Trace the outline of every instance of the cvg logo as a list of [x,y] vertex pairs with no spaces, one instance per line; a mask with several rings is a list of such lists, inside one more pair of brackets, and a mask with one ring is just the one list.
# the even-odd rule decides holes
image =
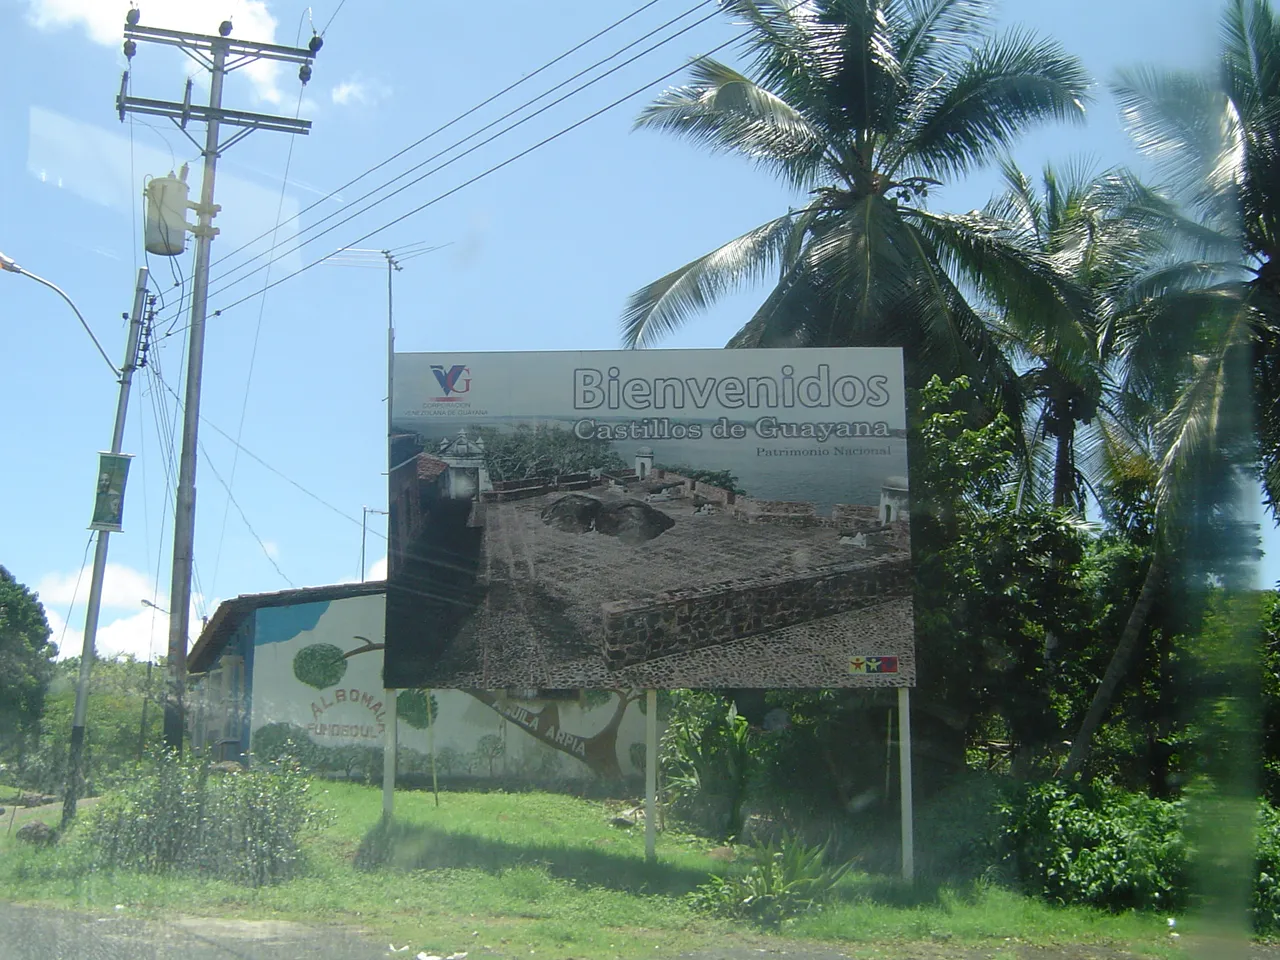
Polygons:
[[461,395],[469,392],[471,385],[470,371],[468,367],[458,364],[448,368],[442,365],[432,365],[431,369],[443,392],[442,396],[435,398],[436,402],[456,402],[466,399]]

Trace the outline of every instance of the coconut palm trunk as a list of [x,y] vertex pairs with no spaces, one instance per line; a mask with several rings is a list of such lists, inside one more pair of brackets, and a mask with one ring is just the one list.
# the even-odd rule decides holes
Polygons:
[[1106,671],[1095,693],[1082,724],[1073,741],[1067,761],[1062,771],[1063,777],[1072,778],[1081,774],[1089,757],[1093,737],[1111,708],[1117,689],[1125,676],[1146,629],[1149,618],[1161,591],[1165,577],[1165,566],[1158,548],[1148,570],[1138,597],[1131,611]]

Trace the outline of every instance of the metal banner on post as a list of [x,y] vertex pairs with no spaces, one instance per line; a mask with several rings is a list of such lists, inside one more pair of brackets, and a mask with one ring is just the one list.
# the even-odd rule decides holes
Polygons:
[[646,747],[645,751],[646,769],[645,841],[646,859],[651,862],[656,861],[657,781],[658,751],[657,722],[657,690],[649,689],[646,693]]
[[93,515],[88,529],[107,532],[121,532],[125,489],[132,454],[100,452],[97,490]]
[[905,880],[912,881],[914,876],[914,836],[911,727],[910,718],[910,689],[901,686],[898,690],[900,801],[902,861],[902,875]]
[[398,706],[396,690],[387,688],[385,692],[386,712],[386,727],[384,745],[383,784],[383,819],[389,822],[392,818],[394,811],[394,793],[397,770],[398,748]]

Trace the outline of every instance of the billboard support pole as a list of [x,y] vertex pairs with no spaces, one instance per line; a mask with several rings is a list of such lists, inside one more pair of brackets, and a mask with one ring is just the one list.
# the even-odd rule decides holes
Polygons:
[[645,844],[646,860],[653,863],[656,859],[656,788],[658,757],[657,730],[657,698],[655,689],[648,689],[646,693],[646,790],[645,813]]
[[427,692],[428,706],[428,743],[431,759],[432,783],[435,806],[439,808],[439,799],[435,741],[435,722],[431,706],[433,693],[429,688]]
[[392,818],[394,810],[394,791],[397,768],[398,742],[398,726],[396,693],[395,689],[385,688],[384,693],[387,704],[387,720],[384,744],[383,783],[383,820],[388,823]]
[[910,687],[898,687],[900,800],[901,806],[902,869],[903,879],[909,881],[913,880],[914,872],[913,801],[912,776],[912,752],[910,714]]
[[[109,531],[98,528],[91,582],[87,605],[71,735],[67,785],[65,789],[62,824],[65,828],[75,817],[82,780],[83,750],[90,678],[95,654],[96,635],[109,545]],[[110,453],[119,455],[123,442],[132,377],[137,365],[148,280],[148,268],[139,267],[127,341],[125,361],[120,371],[119,390]]]

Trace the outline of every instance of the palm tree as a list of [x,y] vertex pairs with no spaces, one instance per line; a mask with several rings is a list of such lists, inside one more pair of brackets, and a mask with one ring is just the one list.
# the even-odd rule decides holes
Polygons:
[[953,217],[928,210],[928,191],[1003,154],[1025,128],[1052,120],[1080,120],[1089,82],[1080,62],[1054,43],[1022,30],[993,36],[990,6],[980,0],[723,0],[727,11],[747,24],[748,73],[706,57],[692,64],[690,84],[667,90],[642,112],[637,127],[677,133],[711,149],[746,156],[809,197],[806,202],[647,285],[630,298],[623,316],[623,341],[632,348],[652,345],[737,284],[777,273],[778,284],[729,346],[903,345],[909,382],[919,386],[931,372],[947,377],[964,374],[1016,403],[1016,377],[991,330],[961,292],[960,283],[974,281],[997,303],[1054,312],[1066,298],[1049,263],[1007,242],[999,227],[978,213]]
[[1114,88],[1137,146],[1156,160],[1186,211],[1153,193],[1133,190],[1131,212],[1165,240],[1170,257],[1154,266],[1115,328],[1117,349],[1125,358],[1127,392],[1136,407],[1146,407],[1155,448],[1156,540],[1152,562],[1139,596],[1073,746],[1063,773],[1069,776],[1082,772],[1094,733],[1103,720],[1145,628],[1147,615],[1180,547],[1203,537],[1207,528],[1230,521],[1241,469],[1259,465],[1274,515],[1280,495],[1280,273],[1276,258],[1280,243],[1280,23],[1267,0],[1231,0],[1223,14],[1221,51],[1217,76],[1187,72],[1127,71]]
[[[1098,173],[1079,163],[1060,170],[1048,164],[1042,172],[1040,189],[1009,159],[1002,163],[1005,190],[988,204],[983,213],[1006,226],[1015,241],[1046,258],[1061,275],[1061,283],[1075,288],[1068,308],[1054,312],[1006,310],[995,324],[1001,341],[1022,372],[1020,378],[1029,413],[1016,500],[1046,499],[1056,508],[1070,507],[1083,514],[1084,486],[1077,454],[1079,431],[1100,416],[1114,418],[1115,388],[1108,374],[1107,339],[1116,306],[1144,268],[1151,251],[1150,234],[1116,202],[1118,173]],[[1108,431],[1093,430],[1093,447],[1119,425],[1112,422]]]

